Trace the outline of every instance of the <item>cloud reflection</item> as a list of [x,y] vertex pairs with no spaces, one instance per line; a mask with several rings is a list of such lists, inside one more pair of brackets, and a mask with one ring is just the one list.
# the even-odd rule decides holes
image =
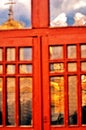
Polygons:
[[[73,26],[77,25],[75,26],[81,26],[86,24],[86,0],[71,0],[73,1],[69,0],[57,0],[59,1],[55,0],[50,0],[50,25],[53,26],[64,26],[64,25],[72,26],[75,25]],[[56,19],[60,18],[58,17],[63,14],[64,14],[65,14],[65,17],[63,17],[63,22],[61,17],[60,21],[59,19],[60,23],[59,25],[57,23],[58,23],[58,19],[57,22]],[[79,17],[78,22],[76,17],[77,16]],[[65,21],[65,24],[64,23],[64,19],[68,19]],[[76,14],[78,13],[79,15]],[[55,21],[56,21],[56,23],[54,22]],[[84,17],[81,17],[82,16]],[[83,21],[85,22],[82,22]]]

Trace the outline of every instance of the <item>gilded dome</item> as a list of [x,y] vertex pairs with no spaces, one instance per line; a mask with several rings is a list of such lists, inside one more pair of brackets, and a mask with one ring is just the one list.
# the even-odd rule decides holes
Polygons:
[[1,25],[0,24],[0,29],[20,29],[24,28],[24,25],[21,23],[13,19],[8,19],[8,20]]

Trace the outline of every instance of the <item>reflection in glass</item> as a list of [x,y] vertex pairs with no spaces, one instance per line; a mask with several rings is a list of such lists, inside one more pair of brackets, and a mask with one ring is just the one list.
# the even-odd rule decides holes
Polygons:
[[0,74],[4,73],[3,72],[3,67],[4,66],[0,65]]
[[86,45],[81,45],[81,58],[86,58]]
[[20,48],[19,51],[19,58],[21,61],[26,60],[27,61],[28,60],[32,60],[32,48],[27,47],[25,48]]
[[50,64],[50,72],[63,72],[64,70],[64,64],[62,63],[52,63],[54,64]]
[[70,58],[76,58],[76,45],[68,45],[67,48],[67,57]]
[[81,77],[81,81],[82,91],[82,124],[86,124],[86,75],[82,75]]
[[[1,11],[0,12],[0,19],[1,17],[0,22],[0,29],[20,29],[24,28],[31,27],[31,0],[3,0],[1,1],[0,2],[0,7]],[[3,14],[4,12],[4,16],[3,18]]]
[[32,125],[32,78],[24,77],[25,78],[21,77],[19,80],[20,86],[20,125]]
[[7,74],[15,74],[15,65],[7,65]]
[[0,61],[2,61],[2,48],[0,48]]
[[86,26],[86,10],[85,12],[86,6],[86,0],[50,0],[50,26],[52,27],[56,27],[71,26]]
[[2,78],[0,78],[0,125],[2,125]]
[[81,62],[81,69],[82,71],[86,71],[86,62]]
[[75,72],[73,71],[77,71],[77,64],[75,63],[68,63],[68,71]]
[[7,120],[6,124],[9,125],[15,125],[15,78],[7,78],[7,114],[6,118],[7,116]]
[[59,77],[52,77],[50,78],[50,82],[51,96],[51,125],[63,125],[64,123],[64,77],[60,76],[61,77],[57,76]]
[[32,65],[19,65],[19,73],[23,74],[32,73]]
[[69,96],[69,125],[77,125],[77,77],[75,76],[69,76],[68,78],[68,82]]
[[7,48],[7,61],[15,61],[15,48]]
[[50,46],[49,49],[50,55],[50,59],[62,59],[63,57],[63,46],[59,46],[61,45],[57,46]]

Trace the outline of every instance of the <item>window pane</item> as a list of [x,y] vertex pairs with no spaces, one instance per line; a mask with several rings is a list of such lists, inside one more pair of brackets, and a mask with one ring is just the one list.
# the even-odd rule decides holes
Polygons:
[[76,45],[68,45],[67,48],[67,57],[70,58],[76,58]]
[[86,124],[86,75],[82,75],[81,77],[81,81],[82,91],[82,124]]
[[53,27],[59,27],[66,26],[64,27],[69,26],[85,26],[86,24],[86,10],[85,12],[86,5],[86,1],[84,0],[50,0],[50,26]]
[[7,123],[6,121],[7,125],[15,125],[15,78],[7,78]]
[[15,61],[15,48],[7,48],[7,53],[6,58],[7,56],[7,61]]
[[53,63],[51,64],[50,65],[50,72],[63,72],[64,70],[64,64],[62,63]]
[[32,60],[32,48],[27,48],[29,47],[25,48],[20,48],[19,51],[19,59],[22,61],[27,60],[25,61]]
[[51,46],[49,47],[50,59],[62,59],[63,57],[63,46]]
[[[31,26],[31,0],[3,0],[1,1],[0,2],[0,29],[17,29],[30,28]],[[3,16],[4,13],[4,18]]]
[[15,65],[7,65],[7,74],[15,74]]
[[3,72],[3,65],[0,65],[0,74],[4,73]]
[[20,89],[20,125],[32,125],[32,78],[30,78],[24,77],[26,78],[21,78],[19,79]]
[[59,77],[52,77],[50,78],[50,82],[51,96],[51,125],[63,125],[64,123],[64,77],[60,76],[61,77],[57,76]]
[[19,73],[24,74],[32,73],[32,65],[19,65]]
[[86,58],[86,45],[81,45],[81,58]]
[[0,125],[2,125],[2,78],[0,78]]
[[81,69],[82,71],[86,71],[86,62],[81,62]]
[[77,71],[77,64],[75,63],[68,63],[68,71],[71,72]]
[[69,125],[76,125],[77,123],[77,95],[78,97],[77,92],[77,77],[75,76],[69,76],[68,78],[68,82],[69,96]]
[[2,48],[0,48],[0,61],[2,61]]

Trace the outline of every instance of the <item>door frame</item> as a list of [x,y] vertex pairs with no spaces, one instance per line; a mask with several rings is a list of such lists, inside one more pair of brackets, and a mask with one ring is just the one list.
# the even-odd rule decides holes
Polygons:
[[[60,34],[56,35],[54,32],[53,35],[50,35],[42,37],[42,85],[43,91],[42,89],[43,93],[43,118],[44,126],[44,130],[51,130],[49,129],[54,130],[72,130],[70,129],[77,130],[84,130],[86,129],[86,125],[82,125],[81,122],[81,108],[82,110],[81,105],[81,93],[80,76],[80,75],[85,73],[82,72],[82,74],[78,68],[77,73],[77,77],[78,75],[77,82],[78,80],[77,87],[77,97],[78,95],[77,104],[78,102],[77,107],[79,113],[78,116],[78,125],[74,126],[76,125],[68,125],[68,108],[65,107],[68,106],[68,88],[69,87],[65,87],[64,96],[65,100],[64,98],[64,108],[65,106],[64,110],[65,114],[64,121],[65,119],[64,125],[60,126],[62,125],[56,126],[57,125],[53,126],[50,123],[50,91],[49,87],[50,85],[49,76],[51,76],[49,72],[49,46],[52,45],[50,46],[56,45],[54,46],[61,44],[61,42],[64,46],[64,50],[65,49],[67,48],[65,47],[67,43],[73,44],[77,44],[77,49],[79,53],[77,55],[77,63],[79,68],[80,66],[79,58],[80,52],[80,51],[78,43],[84,44],[82,43],[85,43],[86,45],[86,38],[85,40],[84,36],[79,37],[79,34],[78,33],[74,34],[71,35],[69,32],[68,36],[64,34],[58,35]],[[67,86],[67,83],[65,81],[67,81],[67,79],[66,72],[64,72],[65,79],[64,84]],[[78,87],[79,85],[79,89]],[[64,61],[65,63],[65,60]]]
[[[41,130],[42,126],[42,120],[41,103],[42,103],[41,100],[41,82],[40,78],[41,80],[40,58],[40,43],[38,38],[36,37],[19,38],[21,37],[17,38],[8,38],[0,39],[0,48],[3,48],[4,49],[3,54],[4,60],[5,58],[6,60],[6,55],[4,55],[6,52],[4,54],[4,51],[6,51],[5,47],[13,47],[17,48],[20,47],[24,47],[28,46],[32,47],[33,52],[32,57],[32,62],[33,68],[32,66],[33,70],[32,72],[33,84],[32,82],[33,86],[33,90],[32,88],[33,93],[32,98],[33,98],[32,107],[32,112],[33,110],[32,115],[33,121],[32,126],[20,126],[19,123],[19,114],[18,116],[19,112],[19,107],[18,102],[19,104],[18,97],[18,93],[16,90],[16,100],[15,104],[16,108],[16,119],[15,117],[16,122],[16,126],[6,126],[6,86],[5,87],[3,86],[3,90],[2,94],[3,92],[2,107],[2,121],[3,125],[0,126],[0,130],[8,130],[10,129],[15,130],[13,129],[20,130],[18,129],[27,130],[25,129],[34,130],[39,130],[37,129]],[[6,65],[5,60],[3,61],[1,61],[0,64],[3,64],[4,74],[0,74],[0,78],[1,77],[5,78],[7,75],[5,72],[6,69],[5,66]],[[16,66],[17,66],[16,70],[18,70],[18,65],[16,64],[20,64],[16,62],[18,62],[18,57],[15,58],[17,58],[15,62]],[[15,73],[14,77],[17,77],[20,75],[17,73]],[[16,85],[18,85],[17,81],[19,80],[16,78]],[[7,84],[3,81],[3,85],[5,85]],[[30,76],[30,74],[27,74],[27,76]],[[16,89],[17,90],[18,90],[17,86]],[[17,53],[15,54],[18,54],[18,50]]]

